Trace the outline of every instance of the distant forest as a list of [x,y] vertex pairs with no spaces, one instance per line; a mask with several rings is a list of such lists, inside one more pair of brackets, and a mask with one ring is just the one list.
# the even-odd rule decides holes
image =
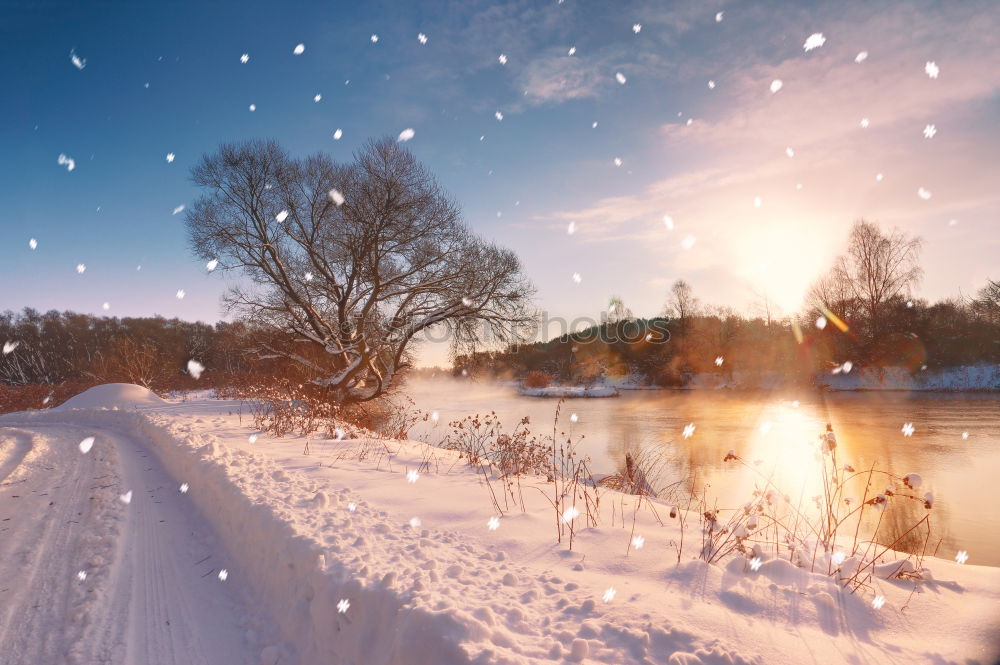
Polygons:
[[727,308],[702,305],[689,283],[678,279],[668,294],[662,316],[636,319],[619,297],[611,297],[602,324],[547,341],[461,355],[454,360],[454,372],[525,380],[539,387],[549,382],[589,384],[607,377],[632,379],[651,386],[684,386],[697,374],[715,374],[730,378],[737,370],[745,381],[772,371],[787,381],[809,383],[817,374],[843,367],[903,367],[913,372],[981,363],[1000,363],[1000,282],[990,281],[973,297],[931,303],[909,295],[923,274],[918,262],[921,242],[898,231],[884,232],[875,224],[862,220],[853,225],[847,252],[813,286],[808,297],[809,304],[798,316],[772,319],[766,298],[757,316],[744,316]]
[[[817,373],[828,372],[850,361],[854,367],[904,367],[913,371],[1000,362],[1000,282],[990,280],[975,296],[932,303],[908,295],[921,275],[916,260],[920,242],[896,232],[887,235],[868,222],[858,222],[852,232],[851,250],[812,288],[811,305],[795,318],[771,318],[765,305],[760,316],[743,316],[729,309],[701,304],[690,284],[678,280],[669,291],[662,316],[637,319],[619,297],[611,299],[603,324],[550,340],[458,355],[453,360],[453,372],[522,380],[530,375],[540,382],[591,383],[606,377],[632,377],[650,385],[682,386],[697,374],[713,373],[731,377],[738,370],[744,377],[776,371],[788,380],[810,381]],[[159,317],[115,318],[65,312],[28,310],[0,313],[0,411],[10,410],[16,401],[23,406],[41,406],[89,385],[111,382],[137,383],[157,391],[220,387],[240,381],[264,382],[271,376],[302,383],[314,378],[303,365],[274,354],[259,354],[260,349],[284,345],[314,364],[322,363],[323,352],[298,347],[290,336],[279,340],[241,321],[206,324]],[[188,361],[195,360],[206,368],[198,379],[189,374]]]

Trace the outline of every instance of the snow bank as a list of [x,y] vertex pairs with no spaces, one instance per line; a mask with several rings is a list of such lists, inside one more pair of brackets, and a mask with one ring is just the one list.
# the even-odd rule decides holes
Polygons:
[[953,367],[935,371],[920,371],[913,373],[903,367],[891,367],[883,368],[865,367],[847,374],[825,375],[817,378],[817,384],[828,390],[839,391],[865,391],[882,390],[915,391],[1000,391],[1000,365],[983,365]]
[[531,388],[522,386],[518,388],[518,393],[525,396],[544,397],[574,398],[585,397],[615,397],[619,395],[618,390],[612,386],[601,385],[593,387],[573,386],[552,386],[541,388]]
[[148,389],[134,384],[120,383],[113,383],[93,387],[71,398],[53,410],[88,409],[102,408],[111,409],[115,408],[124,409],[141,407],[164,406],[166,402]]

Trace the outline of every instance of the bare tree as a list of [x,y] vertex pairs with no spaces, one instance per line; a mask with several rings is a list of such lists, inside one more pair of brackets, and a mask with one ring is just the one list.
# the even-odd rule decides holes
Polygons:
[[[474,344],[489,334],[499,340],[512,340],[530,319],[528,308],[532,290],[514,253],[478,238],[461,221],[459,209],[441,190],[432,175],[401,145],[388,138],[367,143],[349,164],[339,164],[321,153],[303,160],[292,159],[273,141],[253,141],[222,146],[216,154],[205,156],[192,173],[194,182],[206,190],[186,215],[190,245],[201,258],[218,260],[219,269],[241,272],[244,278],[225,297],[230,308],[245,315],[255,327],[272,333],[260,349],[263,354],[283,356],[308,369],[314,384],[327,387],[337,401],[358,402],[376,398],[394,386],[398,371],[408,366],[410,345],[417,334],[436,324],[448,326],[457,343]],[[278,342],[282,333],[290,341]]]
[[973,299],[972,304],[972,308],[975,313],[989,321],[994,322],[1000,322],[1000,281],[987,280],[987,285],[980,290],[977,298]]
[[867,337],[870,342],[877,341],[881,332],[885,305],[892,299],[905,293],[921,279],[922,271],[918,264],[921,242],[920,238],[908,236],[897,228],[885,234],[876,224],[862,219],[855,222],[851,231],[847,254],[838,261],[831,274],[828,288],[850,292],[867,321]]
[[669,298],[665,309],[668,314],[673,314],[678,320],[682,331],[685,330],[691,317],[695,315],[698,307],[698,301],[693,294],[692,286],[683,279],[679,279],[672,285]]

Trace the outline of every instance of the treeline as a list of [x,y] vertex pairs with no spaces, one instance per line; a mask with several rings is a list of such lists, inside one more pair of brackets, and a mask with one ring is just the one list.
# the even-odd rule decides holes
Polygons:
[[921,241],[897,231],[883,232],[877,225],[861,220],[852,227],[848,250],[812,288],[805,309],[794,317],[771,318],[766,297],[759,316],[744,316],[726,308],[702,306],[689,284],[679,279],[670,290],[662,318],[635,319],[619,298],[612,296],[603,324],[544,342],[458,356],[454,362],[454,373],[490,374],[505,378],[537,380],[540,372],[554,382],[590,384],[603,378],[630,378],[649,385],[682,386],[698,374],[714,374],[731,379],[736,371],[748,385],[770,373],[785,382],[808,382],[818,374],[847,367],[904,367],[914,372],[981,363],[1000,364],[1000,282],[990,281],[973,297],[931,303],[910,295],[922,276],[918,261]]
[[[157,391],[220,385],[233,375],[264,372],[274,368],[247,354],[250,337],[247,326],[241,322],[208,324],[155,317],[100,317],[70,312],[51,311],[43,313],[27,308],[19,313],[7,311],[0,315],[0,341],[6,345],[0,360],[0,383],[9,386],[77,384],[116,382],[136,383]],[[189,360],[194,360],[206,368],[198,380],[187,369]]]

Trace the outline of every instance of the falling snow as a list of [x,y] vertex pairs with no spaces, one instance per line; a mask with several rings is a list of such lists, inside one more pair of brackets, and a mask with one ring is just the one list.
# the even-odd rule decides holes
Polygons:
[[804,51],[807,52],[823,46],[826,40],[822,33],[812,33],[806,40],[803,45]]
[[623,85],[627,82],[627,78],[620,72],[615,73],[615,77],[618,82],[618,83]]
[[79,70],[83,70],[86,65],[86,59],[81,58],[76,54],[75,50],[71,50],[70,55],[70,59],[72,64]]
[[398,139],[399,142],[405,142],[410,140],[415,136],[415,131],[411,128],[406,128],[399,134]]
[[779,79],[774,79],[770,85],[770,89],[771,93],[776,93],[783,88],[783,81]]
[[57,163],[60,165],[65,165],[68,172],[69,171],[73,171],[75,168],[75,160],[67,156],[67,155],[60,153],[57,159]]
[[928,61],[925,65],[925,72],[929,78],[933,79],[937,79],[939,75],[939,68],[934,61]]

